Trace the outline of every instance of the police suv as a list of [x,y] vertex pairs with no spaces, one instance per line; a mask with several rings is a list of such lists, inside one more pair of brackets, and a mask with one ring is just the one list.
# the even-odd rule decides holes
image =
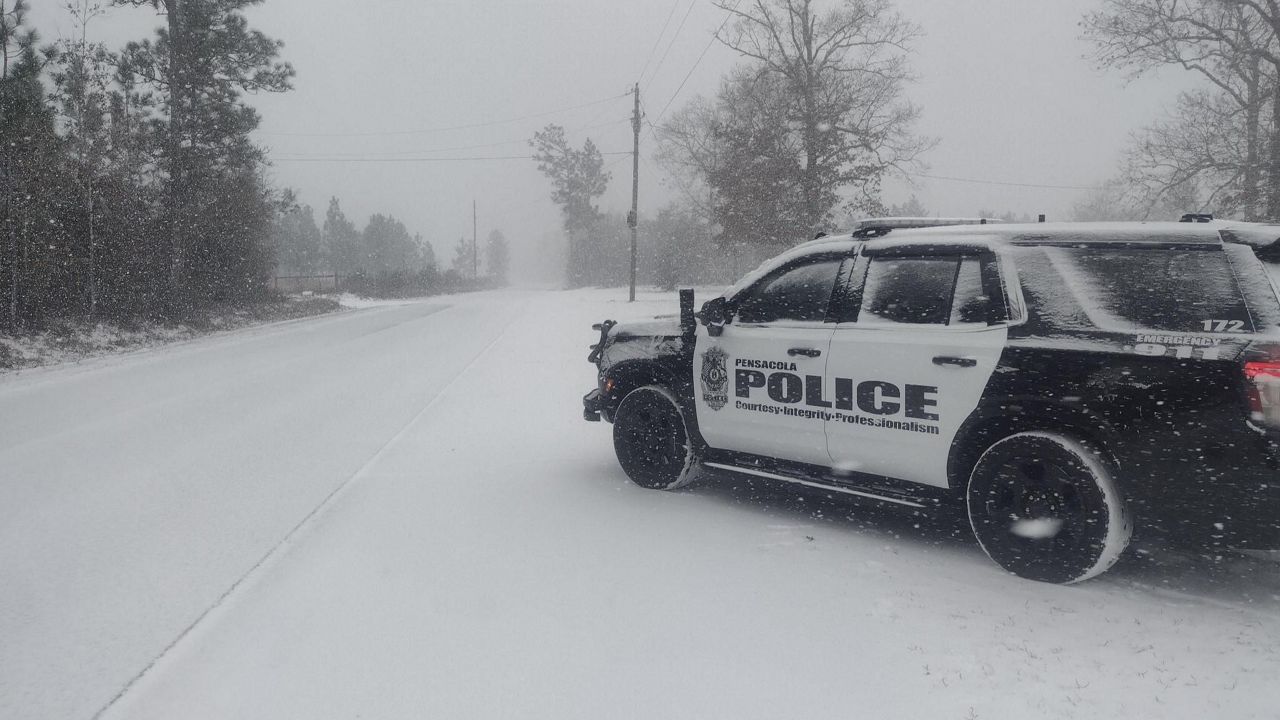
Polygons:
[[918,509],[949,502],[967,509],[974,535],[991,559],[1017,576],[1062,584],[1084,580],[1107,570],[1127,548],[1133,530],[1238,547],[1280,547],[1280,302],[1260,257],[1279,248],[1280,227],[1216,222],[1015,225],[977,224],[905,229],[892,222],[869,222],[851,234],[809,241],[768,261],[694,314],[692,291],[682,291],[680,318],[619,326],[606,320],[589,359],[598,366],[598,387],[584,398],[586,420],[610,420],[619,463],[631,479],[644,487],[674,489],[689,483],[703,467],[788,482]]

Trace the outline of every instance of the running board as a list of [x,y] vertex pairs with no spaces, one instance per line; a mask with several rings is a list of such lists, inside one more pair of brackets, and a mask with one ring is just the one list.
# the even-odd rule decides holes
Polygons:
[[840,486],[821,483],[780,474],[728,464],[713,462],[704,462],[703,466],[712,468],[796,484],[818,489],[852,495],[914,508],[926,508],[926,505],[915,501],[881,495]]

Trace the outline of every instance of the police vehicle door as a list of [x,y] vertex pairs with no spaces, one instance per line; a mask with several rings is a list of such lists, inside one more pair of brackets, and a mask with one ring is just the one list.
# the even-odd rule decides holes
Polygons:
[[918,249],[886,248],[887,254],[865,246],[838,314],[827,371],[828,386],[835,405],[827,425],[829,448],[835,469],[886,476],[941,487],[947,486],[947,459],[955,433],[977,405],[1006,343],[1008,310],[995,255],[943,247],[935,254]]
[[731,299],[732,319],[717,338],[710,335],[706,327],[699,326],[694,361],[696,406],[700,432],[710,447],[829,466],[822,408],[806,404],[806,392],[814,392],[824,373],[834,324],[827,321],[831,297],[845,255],[824,254],[800,258],[773,271]]

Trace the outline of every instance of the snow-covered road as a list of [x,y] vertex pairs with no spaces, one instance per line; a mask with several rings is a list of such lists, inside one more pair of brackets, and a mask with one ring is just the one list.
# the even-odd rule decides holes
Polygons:
[[0,718],[440,718],[1275,717],[1280,706],[1280,566],[1234,558],[1216,562],[1153,549],[1095,581],[1064,589],[1003,576],[953,521],[931,522],[720,477],[671,494],[631,486],[613,460],[608,425],[581,422],[580,398],[594,379],[584,359],[592,321],[674,311],[674,296],[651,294],[629,306],[621,291],[509,292],[369,309],[212,338],[162,350],[0,379]]

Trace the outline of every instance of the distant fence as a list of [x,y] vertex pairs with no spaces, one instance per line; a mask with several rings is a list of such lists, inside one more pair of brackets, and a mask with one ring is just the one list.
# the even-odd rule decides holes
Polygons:
[[298,275],[276,276],[272,279],[272,288],[280,292],[293,293],[308,291],[317,292],[329,292],[337,289],[342,277],[335,273],[319,275]]

